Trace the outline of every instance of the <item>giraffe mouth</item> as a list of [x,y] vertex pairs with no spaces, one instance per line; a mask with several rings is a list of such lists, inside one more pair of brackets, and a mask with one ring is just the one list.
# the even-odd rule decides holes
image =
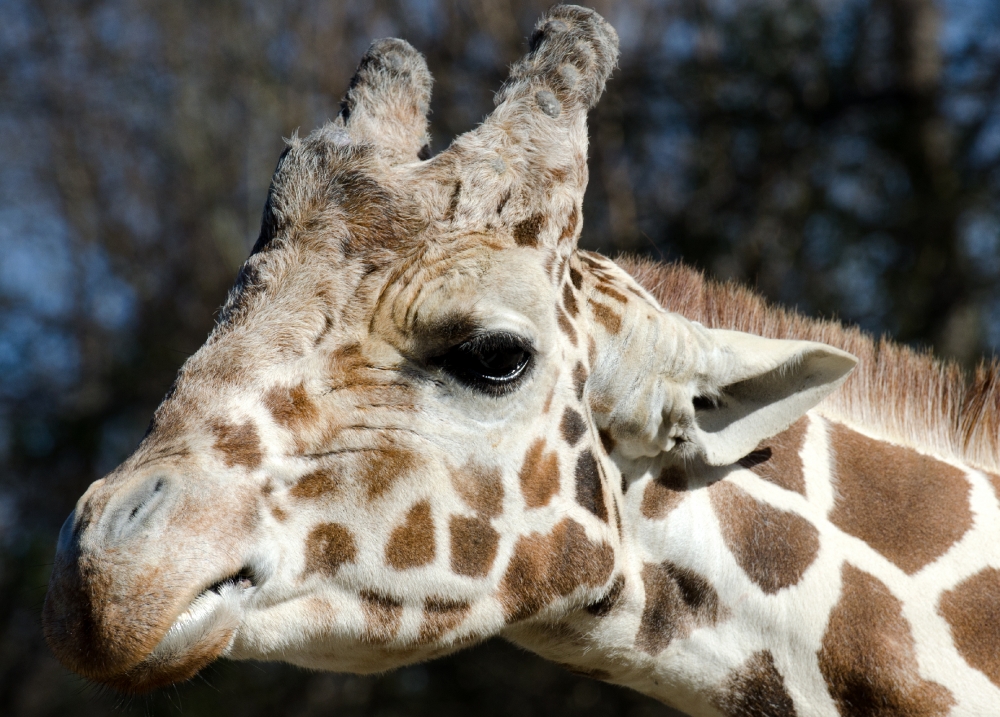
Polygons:
[[246,603],[257,590],[257,582],[251,569],[245,566],[240,571],[214,583],[202,591],[175,620],[146,660],[155,662],[172,663],[183,659],[192,651],[201,652],[204,645],[211,644],[222,649],[215,656],[221,656],[229,649],[242,619]]

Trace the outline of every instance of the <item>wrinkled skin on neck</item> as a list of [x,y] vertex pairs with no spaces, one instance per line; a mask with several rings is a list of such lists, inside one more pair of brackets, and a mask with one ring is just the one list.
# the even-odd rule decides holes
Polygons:
[[[849,356],[814,344],[721,336],[669,314],[612,263],[576,250],[586,178],[586,111],[596,102],[618,54],[615,32],[592,11],[560,5],[539,22],[529,54],[515,65],[492,117],[435,158],[421,161],[431,80],[420,56],[402,40],[377,41],[363,59],[339,119],[288,147],[275,172],[258,243],[205,346],[186,362],[139,448],[125,463],[86,492],[62,529],[44,614],[45,637],[68,668],[120,689],[140,692],[187,678],[218,657],[285,661],[320,669],[370,673],[433,657],[500,633],[537,648],[537,627],[565,617],[598,615],[619,593],[631,559],[621,512],[623,469],[645,471],[651,459],[733,463],[765,433],[779,432],[841,381],[852,364]],[[724,418],[712,422],[694,399],[737,385]],[[785,376],[803,379],[786,391]]]

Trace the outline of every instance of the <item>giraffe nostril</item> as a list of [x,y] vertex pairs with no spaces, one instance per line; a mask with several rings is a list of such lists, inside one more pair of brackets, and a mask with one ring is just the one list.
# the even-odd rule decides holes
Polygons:
[[105,527],[105,537],[116,543],[128,539],[150,524],[168,502],[172,492],[170,479],[163,475],[154,475],[140,482],[123,496],[115,507],[108,512]]

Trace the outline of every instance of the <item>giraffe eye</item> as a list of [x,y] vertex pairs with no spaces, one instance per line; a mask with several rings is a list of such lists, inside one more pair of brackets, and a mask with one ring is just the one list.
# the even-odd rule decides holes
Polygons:
[[453,347],[435,361],[448,373],[466,385],[491,395],[501,395],[514,389],[526,374],[534,357],[530,345],[524,338],[510,333],[498,332],[478,335]]

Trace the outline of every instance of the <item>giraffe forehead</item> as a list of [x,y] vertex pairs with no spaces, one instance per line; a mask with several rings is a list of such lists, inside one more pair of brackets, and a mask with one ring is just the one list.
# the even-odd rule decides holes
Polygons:
[[545,253],[506,245],[489,236],[476,235],[466,240],[430,248],[400,267],[387,282],[376,313],[376,321],[382,329],[411,333],[417,331],[436,335],[447,334],[455,317],[465,317],[471,320],[493,321],[527,316],[532,318],[552,312],[553,285],[545,274]]

